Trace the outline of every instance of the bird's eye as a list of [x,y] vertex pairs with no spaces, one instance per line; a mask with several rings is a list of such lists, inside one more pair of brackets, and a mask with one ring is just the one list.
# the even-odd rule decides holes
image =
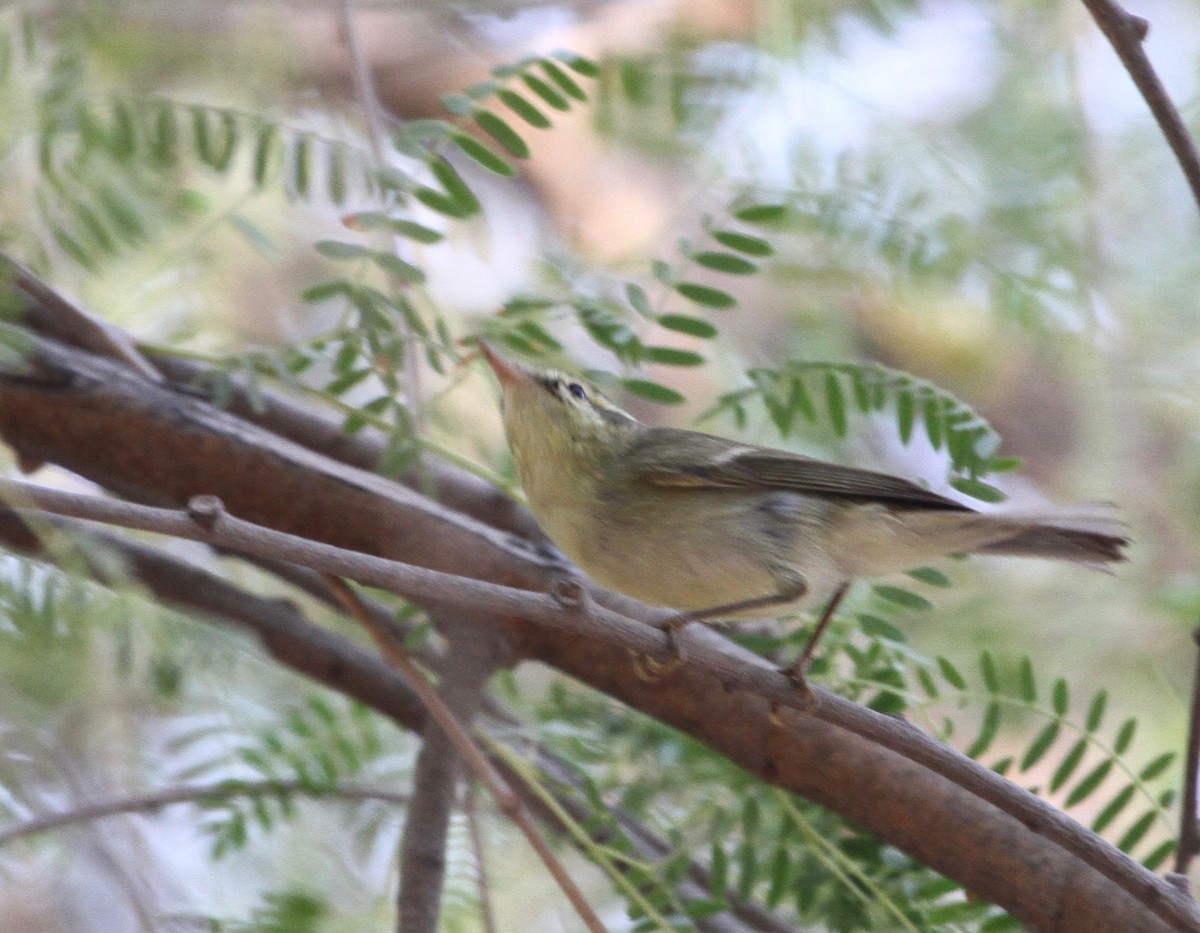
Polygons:
[[567,385],[567,390],[572,396],[578,400],[584,400],[588,397],[586,391],[582,385],[576,382],[572,382]]

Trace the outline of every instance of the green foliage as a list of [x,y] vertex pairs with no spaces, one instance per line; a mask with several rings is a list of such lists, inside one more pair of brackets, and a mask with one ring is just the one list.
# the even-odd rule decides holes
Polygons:
[[[295,816],[295,797],[327,797],[340,782],[360,774],[382,752],[372,713],[357,703],[335,705],[314,694],[286,713],[281,722],[242,742],[234,755],[238,768],[249,776],[223,780],[219,788],[201,804],[206,813],[203,827],[212,840],[213,856],[219,858],[246,847],[252,826],[269,832],[275,824]],[[181,747],[192,741],[202,743],[210,739],[205,729],[182,741]],[[204,764],[202,771],[226,770],[227,762],[211,760]]]
[[913,437],[918,417],[930,446],[947,454],[953,475],[952,486],[987,502],[1002,498],[997,490],[978,480],[981,475],[1014,468],[1018,462],[994,456],[1001,440],[988,423],[965,403],[928,382],[880,365],[792,360],[780,369],[758,368],[747,373],[751,386],[724,394],[703,417],[730,415],[740,427],[747,423],[747,404],[761,405],[782,437],[792,435],[799,418],[813,425],[823,421],[839,438],[847,435],[850,413],[869,417],[881,412],[891,413],[900,440],[907,444]]
[[214,933],[316,933],[323,928],[323,923],[329,912],[328,905],[319,897],[304,890],[289,890],[281,892],[267,892],[263,897],[263,903],[255,908],[248,923],[218,922]]

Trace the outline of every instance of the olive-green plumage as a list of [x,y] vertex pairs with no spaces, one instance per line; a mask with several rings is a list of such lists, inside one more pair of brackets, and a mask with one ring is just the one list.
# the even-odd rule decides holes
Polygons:
[[[825,598],[853,579],[907,570],[948,554],[985,553],[1043,557],[1099,566],[1122,560],[1127,537],[1108,506],[981,513],[899,477],[827,463],[784,451],[743,444],[698,432],[646,426],[616,407],[589,385],[557,372],[527,370],[484,348],[502,386],[505,429],[532,512],[552,541],[599,583],[651,604],[692,612],[781,595],[794,602]],[[775,614],[780,606],[765,605],[747,614]]]

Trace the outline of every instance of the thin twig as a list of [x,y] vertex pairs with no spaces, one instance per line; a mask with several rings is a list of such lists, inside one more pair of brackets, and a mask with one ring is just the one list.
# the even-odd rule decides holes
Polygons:
[[473,775],[485,785],[495,800],[500,811],[519,827],[588,928],[593,933],[605,933],[605,928],[569,874],[545,841],[528,811],[477,744],[445,704],[437,690],[421,670],[391,638],[388,633],[360,603],[354,592],[345,582],[331,576],[329,581],[342,601],[347,612],[354,616],[368,632],[387,661],[401,672],[425,705],[431,716],[452,741]]
[[1182,169],[1198,207],[1200,207],[1200,154],[1178,111],[1172,102],[1144,50],[1143,43],[1149,29],[1148,21],[1130,13],[1113,0],[1082,0],[1113,47],[1150,109]]
[[73,825],[124,814],[153,812],[167,806],[185,803],[196,804],[235,798],[273,796],[283,793],[308,795],[318,798],[336,798],[361,801],[374,800],[401,805],[408,804],[409,795],[382,787],[350,782],[314,790],[312,784],[293,780],[247,781],[220,781],[203,785],[185,785],[84,804],[65,811],[42,814],[0,831],[0,847],[23,838]]
[[[356,96],[361,104],[369,142],[375,162],[381,169],[385,164],[385,151],[382,110],[373,82],[369,64],[362,46],[356,21],[354,0],[340,0],[338,7],[339,23],[351,61],[352,81]],[[420,372],[420,355],[408,321],[402,318],[399,324],[403,338],[404,358],[403,378],[405,395],[415,434],[421,434],[423,399]],[[394,235],[390,238],[392,249],[399,258],[406,259],[406,246],[402,238]],[[391,287],[397,291],[409,291],[408,283],[393,275],[388,277]]]
[[476,866],[477,882],[477,894],[484,933],[498,933],[494,916],[487,865],[483,844],[477,796],[475,790],[475,780],[466,781],[464,804],[471,847]]
[[70,301],[14,258],[0,251],[0,264],[8,266],[13,282],[35,302],[47,320],[41,322],[42,327],[64,342],[124,362],[147,379],[159,383],[164,381],[163,376],[137,349],[134,342],[124,330],[96,317]]
[[1200,851],[1200,824],[1197,813],[1200,776],[1200,628],[1193,633],[1193,640],[1197,648],[1193,682],[1193,688],[1184,780],[1182,790],[1182,807],[1180,831],[1175,860],[1175,872],[1181,876],[1187,874],[1191,861]]

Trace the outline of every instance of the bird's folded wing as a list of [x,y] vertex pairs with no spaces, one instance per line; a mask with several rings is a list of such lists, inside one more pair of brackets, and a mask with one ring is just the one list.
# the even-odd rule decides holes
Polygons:
[[[751,488],[788,490],[803,494],[873,500],[925,508],[970,511],[968,507],[900,477],[825,462],[797,454],[749,445],[737,445],[723,439],[693,432],[662,428],[650,430],[626,462],[637,464],[636,473],[643,481],[654,485],[699,488]],[[661,432],[677,433],[677,438],[664,437]]]

